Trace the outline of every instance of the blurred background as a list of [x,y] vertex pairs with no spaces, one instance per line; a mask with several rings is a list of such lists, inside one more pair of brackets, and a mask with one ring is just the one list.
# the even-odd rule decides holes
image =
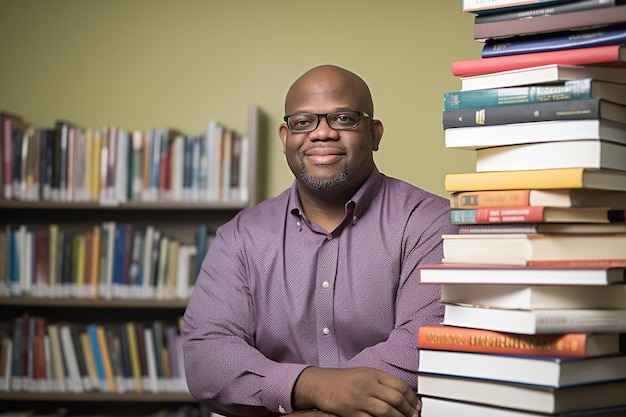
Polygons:
[[38,127],[53,126],[56,119],[66,119],[93,129],[109,123],[128,130],[170,126],[191,134],[203,133],[210,118],[245,134],[248,104],[257,103],[264,114],[261,133],[260,198],[275,196],[291,184],[293,177],[285,162],[277,131],[283,115],[283,100],[288,87],[301,73],[318,64],[335,64],[356,72],[369,83],[375,102],[375,116],[384,122],[385,134],[375,160],[381,171],[447,197],[443,184],[445,173],[474,171],[474,152],[444,149],[441,119],[444,92],[460,90],[460,81],[449,71],[452,60],[480,58],[481,44],[473,40],[473,15],[461,12],[461,1],[369,0],[318,1],[256,0],[0,0],[0,109],[16,112]]

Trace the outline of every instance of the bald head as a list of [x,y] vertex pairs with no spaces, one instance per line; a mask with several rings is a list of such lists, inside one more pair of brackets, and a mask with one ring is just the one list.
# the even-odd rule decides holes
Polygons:
[[292,85],[288,91],[285,102],[285,115],[303,111],[316,112],[320,111],[303,107],[311,100],[327,98],[343,98],[346,102],[346,108],[358,106],[352,110],[365,111],[373,115],[373,103],[370,91],[363,79],[348,70],[332,65],[322,65],[311,69],[298,78]]

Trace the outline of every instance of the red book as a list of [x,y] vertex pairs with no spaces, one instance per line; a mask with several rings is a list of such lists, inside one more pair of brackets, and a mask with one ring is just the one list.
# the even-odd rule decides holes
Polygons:
[[620,45],[609,45],[587,48],[569,49],[554,51],[522,54],[465,60],[452,61],[452,73],[456,76],[466,76],[520,69],[552,64],[571,65],[586,65],[601,64],[605,66],[621,67],[626,66],[626,46]]
[[418,338],[418,344],[421,349],[443,350],[484,353],[555,357],[575,357],[579,358],[606,355],[619,354],[619,333],[600,333],[596,334],[574,333],[539,335],[530,335],[500,332],[452,326],[423,326],[419,329]]
[[559,207],[529,206],[512,206],[510,207],[486,207],[470,209],[451,209],[450,218],[452,224],[503,223],[572,222],[597,223],[608,223],[608,210],[604,208],[581,208]]

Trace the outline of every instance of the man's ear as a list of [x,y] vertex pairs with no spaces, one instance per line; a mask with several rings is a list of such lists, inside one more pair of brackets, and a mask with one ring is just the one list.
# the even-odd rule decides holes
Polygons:
[[283,153],[286,154],[286,144],[288,133],[288,129],[285,123],[282,123],[279,127],[279,137],[282,143]]
[[372,138],[372,151],[378,151],[380,142],[382,138],[384,129],[381,120],[373,119],[370,124],[370,130]]

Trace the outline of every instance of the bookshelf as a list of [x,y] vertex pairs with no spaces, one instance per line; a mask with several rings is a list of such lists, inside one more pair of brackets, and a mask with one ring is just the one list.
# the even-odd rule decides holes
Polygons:
[[[73,236],[90,234],[95,228],[109,222],[117,226],[132,225],[132,230],[145,232],[150,227],[182,246],[196,248],[195,256],[190,256],[186,271],[182,276],[189,278],[187,290],[191,289],[193,279],[202,250],[198,248],[200,233],[210,234],[244,208],[254,205],[258,201],[257,162],[259,119],[260,110],[255,104],[248,107],[247,137],[249,154],[247,158],[245,199],[225,199],[210,201],[131,201],[114,203],[97,201],[32,201],[0,199],[0,233],[4,240],[0,262],[0,282],[6,277],[6,293],[0,296],[0,338],[13,340],[16,317],[43,318],[46,324],[68,325],[78,327],[77,333],[85,333],[88,325],[95,324],[105,329],[117,329],[110,333],[120,337],[120,325],[141,323],[156,333],[155,323],[159,322],[163,329],[174,326],[180,335],[179,322],[187,303],[188,292],[167,291],[167,282],[162,293],[155,288],[133,292],[123,284],[118,287],[125,291],[103,291],[99,284],[94,284],[88,294],[80,290],[60,291],[62,275],[57,276],[57,289],[50,285],[36,291],[34,285],[26,291],[21,285],[20,295],[8,291],[11,284],[10,268],[9,229],[23,226],[34,234],[49,234],[51,224]],[[0,380],[7,383],[0,387],[0,412],[24,412],[31,410],[35,415],[65,413],[86,415],[148,415],[166,412],[182,415],[207,413],[200,409],[186,389],[183,374],[175,381],[173,357],[167,356],[169,347],[160,359],[156,358],[154,363],[168,363],[172,382],[165,381],[154,387],[142,374],[141,389],[134,389],[132,380],[128,376],[122,389],[119,382],[114,390],[83,387],[83,392],[76,392],[66,387],[61,390],[54,388],[52,384],[42,385],[31,384],[20,389],[10,386],[10,379],[5,379],[7,369],[4,362],[0,371]],[[76,252],[72,252],[70,259],[72,264],[71,273],[74,279],[80,270],[89,271],[86,258],[82,268],[78,267]],[[119,356],[118,363],[128,371],[130,359]],[[32,259],[30,277],[36,277],[36,252]],[[65,378],[69,378],[67,360],[63,356]],[[161,333],[160,341],[167,347],[168,340],[165,333]],[[96,276],[101,280],[103,257]],[[157,274],[158,261],[153,261],[153,274]],[[172,268],[178,273],[176,282],[180,282],[180,268]],[[152,252],[160,258],[165,252]],[[43,343],[45,354],[51,350]],[[120,261],[113,259],[111,266]],[[49,363],[53,357],[46,356]]]

